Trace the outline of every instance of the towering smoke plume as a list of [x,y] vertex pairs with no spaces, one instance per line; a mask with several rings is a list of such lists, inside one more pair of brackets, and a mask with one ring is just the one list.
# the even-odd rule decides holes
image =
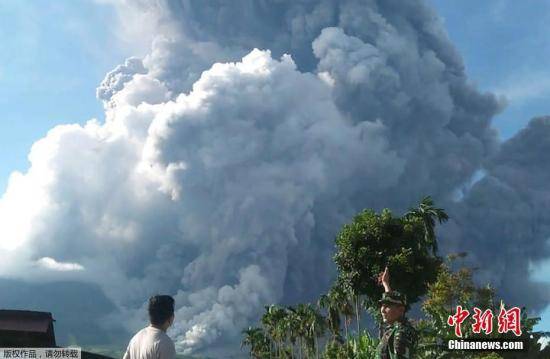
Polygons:
[[[325,290],[335,274],[330,260],[334,235],[360,209],[389,207],[399,212],[418,202],[422,195],[430,194],[449,212],[454,221],[441,230],[444,249],[470,251],[487,279],[498,285],[507,299],[541,309],[548,295],[548,288],[528,282],[529,264],[548,257],[550,189],[545,155],[550,142],[549,119],[537,119],[515,137],[501,145],[490,121],[503,105],[491,94],[482,94],[467,81],[461,59],[447,37],[437,15],[421,1],[362,0],[214,1],[142,1],[114,2],[128,28],[138,15],[153,29],[151,51],[144,59],[132,58],[109,73],[97,91],[106,111],[106,121],[56,127],[33,146],[30,155],[31,167],[26,174],[14,173],[0,202],[0,245],[11,254],[0,265],[0,275],[24,279],[85,281],[99,286],[117,309],[108,322],[123,323],[132,331],[145,323],[144,301],[156,291],[176,295],[177,319],[171,332],[180,351],[188,353],[235,342],[242,328],[256,320],[265,303],[310,300]],[[486,175],[472,186],[468,186],[482,169]]]

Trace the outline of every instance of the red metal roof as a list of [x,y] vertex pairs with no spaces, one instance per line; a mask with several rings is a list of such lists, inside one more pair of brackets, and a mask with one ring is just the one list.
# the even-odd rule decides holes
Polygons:
[[47,312],[42,312],[18,310],[0,310],[0,330],[46,333],[50,325],[54,320],[51,313]]

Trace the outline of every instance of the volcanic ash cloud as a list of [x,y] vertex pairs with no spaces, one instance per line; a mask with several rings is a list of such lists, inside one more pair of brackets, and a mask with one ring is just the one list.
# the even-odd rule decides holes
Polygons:
[[[29,156],[32,165],[27,173],[14,173],[0,202],[0,246],[9,253],[0,265],[0,276],[52,280],[77,280],[98,284],[119,310],[109,320],[125,323],[132,332],[146,323],[146,299],[156,291],[176,295],[177,320],[171,331],[181,352],[201,351],[228,345],[237,348],[241,329],[258,320],[265,304],[314,300],[333,280],[333,239],[341,225],[362,209],[389,207],[398,213],[417,203],[423,195],[432,194],[439,205],[447,209],[453,221],[442,229],[442,249],[469,251],[474,262],[483,264],[482,277],[498,285],[508,300],[518,292],[536,309],[547,303],[547,288],[529,282],[529,265],[548,257],[545,245],[550,219],[543,215],[515,222],[514,210],[534,214],[546,209],[547,182],[538,164],[546,162],[545,152],[531,145],[544,142],[548,120],[534,120],[528,129],[506,143],[500,143],[490,120],[504,105],[492,94],[479,92],[466,76],[461,58],[450,42],[437,15],[421,1],[355,0],[231,1],[161,1],[145,0],[137,2],[111,1],[119,9],[122,29],[136,28],[145,18],[147,26],[133,40],[152,49],[144,58],[130,58],[107,75],[96,93],[106,110],[106,122],[91,121],[84,125],[57,126],[33,146]],[[512,255],[520,244],[531,240],[518,257]],[[482,170],[487,176],[471,186],[471,180]],[[498,259],[488,262],[485,252]],[[485,210],[493,204],[501,211]]]
[[[43,210],[17,213],[19,221],[48,224],[17,240],[13,252],[30,262],[23,275],[57,278],[58,274],[33,270],[33,263],[73,263],[73,267],[64,266],[66,277],[96,282],[122,308],[139,310],[145,297],[156,291],[177,293],[178,320],[172,331],[182,351],[202,347],[229,333],[237,333],[257,316],[264,304],[282,300],[290,252],[315,252],[318,246],[311,234],[316,222],[313,208],[316,200],[334,200],[345,183],[350,194],[368,183],[371,188],[385,188],[397,179],[404,165],[386,145],[383,125],[378,123],[353,124],[343,118],[333,102],[329,86],[313,74],[299,72],[289,55],[274,61],[268,51],[254,50],[239,62],[214,65],[200,77],[189,94],[180,94],[175,100],[157,103],[166,89],[151,79],[136,75],[113,98],[115,105],[109,108],[105,125],[92,121],[84,126],[59,126],[36,144],[31,155],[32,166],[27,174],[14,176],[1,203],[29,189],[43,194]],[[329,277],[327,265],[319,265],[320,275]],[[359,168],[349,165],[349,161],[365,164]],[[10,223],[4,223],[3,230],[10,231]],[[4,269],[13,275],[15,267]]]

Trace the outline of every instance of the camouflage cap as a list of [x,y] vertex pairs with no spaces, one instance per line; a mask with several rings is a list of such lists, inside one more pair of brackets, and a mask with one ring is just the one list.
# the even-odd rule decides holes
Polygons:
[[382,297],[379,301],[380,304],[395,304],[400,305],[407,306],[407,303],[406,296],[396,291],[389,291],[391,292],[387,292],[383,293]]

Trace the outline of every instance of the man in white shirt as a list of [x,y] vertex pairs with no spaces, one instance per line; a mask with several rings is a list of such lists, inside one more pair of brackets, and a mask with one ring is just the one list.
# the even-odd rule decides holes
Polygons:
[[175,359],[176,355],[174,343],[166,333],[166,330],[174,323],[174,300],[171,296],[165,295],[155,295],[149,299],[148,309],[150,321],[150,325],[144,328],[134,335],[129,344],[125,353],[123,359]]

